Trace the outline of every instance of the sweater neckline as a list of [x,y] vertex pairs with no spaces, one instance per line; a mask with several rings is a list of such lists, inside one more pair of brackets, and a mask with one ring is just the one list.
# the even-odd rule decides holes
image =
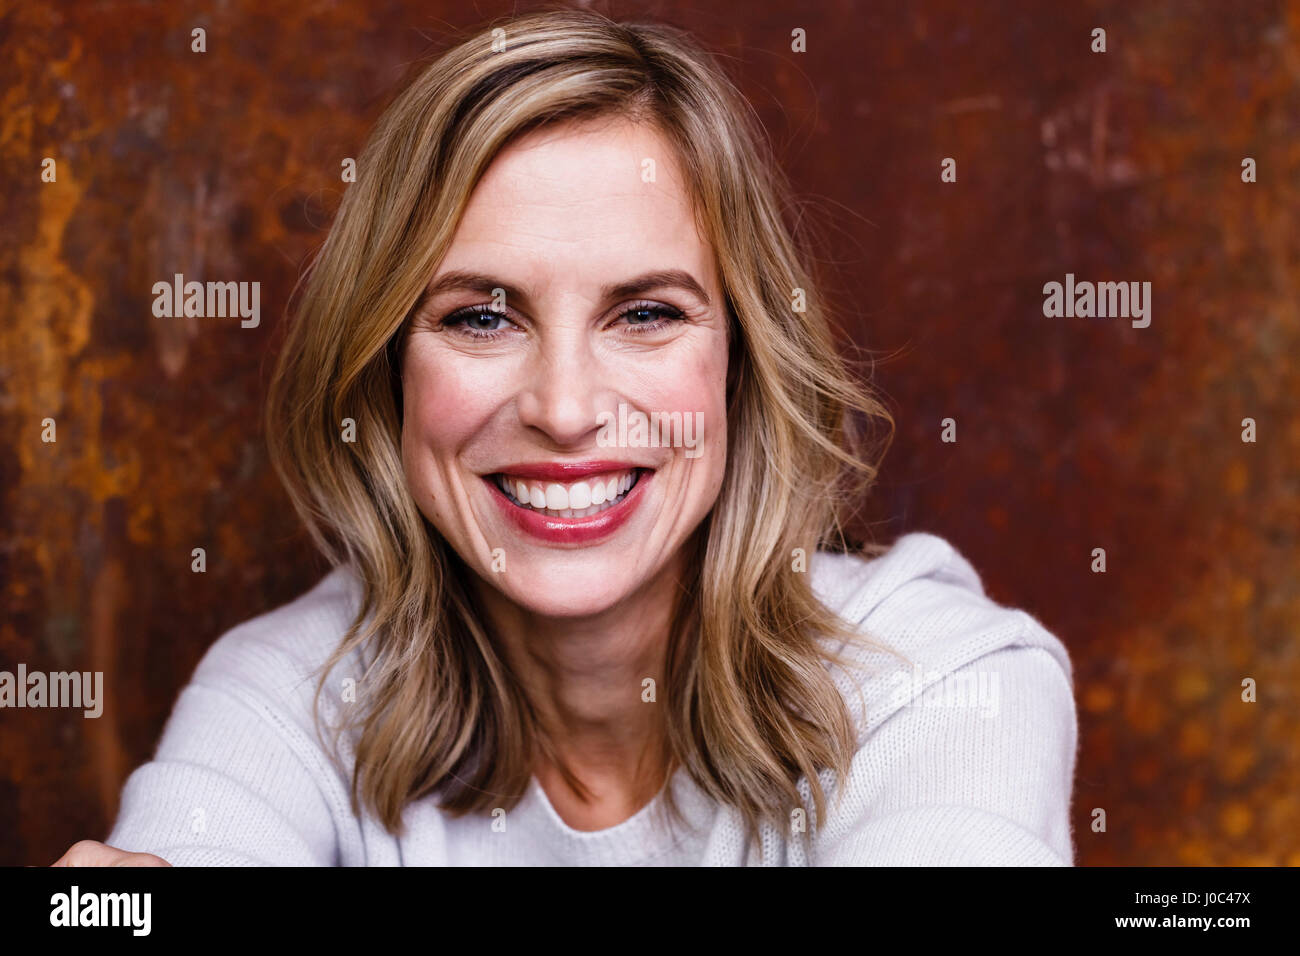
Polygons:
[[[592,831],[577,830],[565,822],[555,809],[535,775],[530,778],[524,804],[520,809],[557,858],[571,865],[603,865],[620,866],[640,864],[655,865],[656,859],[669,854],[684,841],[700,838],[713,818],[715,806],[696,786],[685,771],[680,768],[649,802],[628,818],[612,826]],[[672,823],[665,804],[665,792],[670,785],[674,788],[674,796],[687,826]]]

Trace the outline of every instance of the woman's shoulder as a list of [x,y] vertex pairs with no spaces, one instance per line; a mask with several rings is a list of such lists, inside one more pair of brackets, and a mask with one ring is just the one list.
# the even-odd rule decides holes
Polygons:
[[[124,785],[118,818],[108,841],[115,846],[153,852],[176,865],[322,865],[364,858],[359,825],[348,810],[348,782],[343,764],[331,760],[315,720],[319,671],[346,632],[358,605],[356,582],[346,570],[331,571],[298,598],[225,631],[208,649],[176,701],[152,759],[136,769]],[[321,695],[320,716],[329,717],[345,697],[338,693]],[[362,677],[349,655],[339,662],[340,676]],[[202,820],[219,811],[221,826],[203,827]],[[196,807],[194,818],[176,808]]]
[[885,554],[869,559],[845,555],[820,555],[812,564],[818,596],[844,619],[855,638],[833,642],[845,664],[827,663],[857,727],[857,749],[847,779],[837,786],[828,774],[821,781],[845,799],[819,835],[813,856],[820,864],[923,865],[1069,865],[1073,858],[1070,811],[1078,732],[1071,663],[1065,645],[1029,612],[995,603],[984,591],[975,569],[950,543],[932,534],[915,533],[902,536]]
[[[350,568],[341,565],[331,570],[298,597],[227,630],[208,648],[195,671],[191,683],[204,684],[226,690],[234,688],[264,696],[290,694],[302,699],[305,688],[313,692],[319,670],[346,634],[360,604],[360,582]],[[336,665],[335,671],[354,667],[350,657]],[[360,673],[341,675],[360,679]]]
[[[865,716],[863,731],[880,723],[912,697],[951,680],[957,675],[978,677],[978,662],[999,651],[1009,651],[997,660],[1043,658],[1064,678],[1065,687],[1073,688],[1072,664],[1065,644],[1037,618],[1025,610],[1000,604],[987,595],[976,569],[949,541],[931,533],[913,532],[901,536],[882,554],[872,557],[818,551],[810,563],[813,589],[821,601],[841,618],[857,639],[828,642],[851,666],[831,665],[832,672],[849,702],[856,719]],[[864,703],[855,708],[861,690]]]

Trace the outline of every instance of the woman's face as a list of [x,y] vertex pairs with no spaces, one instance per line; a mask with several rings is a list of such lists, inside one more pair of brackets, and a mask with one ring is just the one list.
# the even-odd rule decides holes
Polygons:
[[557,617],[598,615],[646,588],[668,589],[680,549],[711,508],[721,487],[726,447],[727,312],[712,250],[698,233],[685,183],[671,146],[652,126],[607,119],[535,130],[499,154],[479,184],[408,333],[402,368],[404,411],[402,453],[408,485],[423,513],[471,568],[515,604],[533,613]]

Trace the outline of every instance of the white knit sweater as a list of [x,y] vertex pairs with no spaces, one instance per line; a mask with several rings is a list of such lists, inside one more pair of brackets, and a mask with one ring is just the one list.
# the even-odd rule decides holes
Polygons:
[[[809,561],[814,587],[825,603],[862,632],[911,659],[911,666],[879,651],[854,651],[870,670],[856,678],[837,667],[832,672],[860,729],[851,772],[840,788],[829,773],[822,777],[834,801],[821,828],[763,827],[761,863],[781,865],[1073,865],[1070,807],[1078,733],[1069,656],[1062,644],[1028,613],[997,605],[985,595],[975,570],[944,539],[926,533],[910,533],[875,560],[819,553]],[[153,760],[135,770],[124,787],[118,819],[106,843],[128,850],[152,852],[178,865],[758,865],[761,855],[747,843],[741,816],[731,807],[715,804],[680,770],[671,782],[690,828],[664,826],[661,796],[617,826],[594,832],[574,831],[558,816],[534,778],[523,801],[507,813],[451,819],[428,797],[406,807],[404,835],[394,837],[369,815],[353,816],[347,783],[315,738],[311,718],[314,672],[344,633],[356,604],[357,580],[339,568],[297,600],[229,631],[210,648],[176,702]],[[332,720],[344,677],[360,678],[359,667],[346,660],[332,674],[321,697],[321,715]]]

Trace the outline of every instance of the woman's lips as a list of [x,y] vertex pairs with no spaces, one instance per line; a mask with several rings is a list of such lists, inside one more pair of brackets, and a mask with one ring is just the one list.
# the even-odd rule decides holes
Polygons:
[[517,463],[509,466],[509,475],[518,478],[562,482],[600,474],[636,470],[637,465],[624,461],[596,460],[576,462],[548,461],[529,463]]
[[[498,506],[510,521],[523,532],[551,544],[586,544],[611,534],[625,523],[643,498],[654,470],[638,468],[613,468],[592,474],[596,469],[583,467],[568,470],[584,472],[591,476],[575,480],[543,482],[519,477],[513,472],[484,476],[484,480]],[[524,491],[538,507],[527,507],[511,498],[521,498]],[[561,510],[591,513],[566,516],[556,513]],[[509,497],[502,489],[501,482],[514,489]],[[529,468],[527,474],[538,474],[539,468]],[[551,470],[547,473],[559,477],[563,472]],[[608,504],[611,491],[614,496],[614,504]],[[549,506],[553,511],[538,510]]]
[[513,472],[494,476],[507,497],[517,504],[534,510],[551,512],[550,517],[581,518],[612,506],[636,483],[638,468],[626,468],[562,482],[529,480]]

